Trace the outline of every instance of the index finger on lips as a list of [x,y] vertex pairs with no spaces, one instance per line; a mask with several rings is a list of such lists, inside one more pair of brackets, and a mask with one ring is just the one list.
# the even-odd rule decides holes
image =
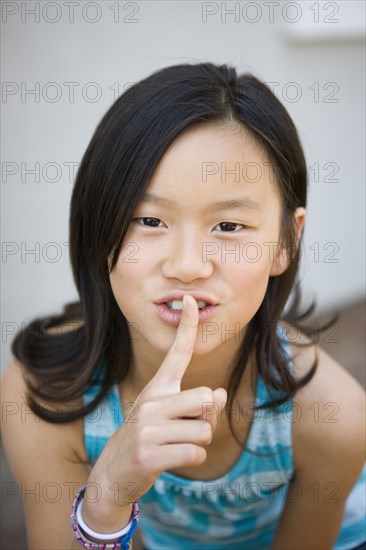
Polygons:
[[176,391],[180,391],[180,384],[184,374],[188,366],[192,356],[197,334],[198,319],[199,319],[197,301],[191,295],[184,295],[183,300],[183,310],[177,330],[175,339],[170,349],[156,374],[153,379],[154,383],[158,383],[160,387],[165,385],[169,386],[173,383],[177,383]]

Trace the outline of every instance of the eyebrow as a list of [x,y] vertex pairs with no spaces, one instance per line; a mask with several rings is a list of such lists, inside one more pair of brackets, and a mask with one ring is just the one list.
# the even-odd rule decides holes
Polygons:
[[[209,204],[205,211],[218,211],[228,209],[239,209],[239,208],[261,212],[262,211],[258,203],[248,197],[238,197],[238,198],[221,201],[216,202]],[[144,201],[154,203],[160,206],[165,207],[171,207],[178,203],[176,202],[159,196],[153,193],[145,193],[141,200]]]

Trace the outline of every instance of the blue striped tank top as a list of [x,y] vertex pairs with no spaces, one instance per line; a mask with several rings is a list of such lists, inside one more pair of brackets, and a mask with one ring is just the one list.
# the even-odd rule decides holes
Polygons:
[[[294,472],[294,465],[292,449],[292,423],[296,421],[297,412],[290,399],[275,411],[271,410],[257,410],[252,421],[245,450],[231,469],[222,477],[208,481],[189,480],[166,472],[162,473],[148,492],[139,499],[140,513],[139,525],[144,546],[149,550],[259,550],[270,549],[285,502],[286,492]],[[90,469],[94,465],[109,438],[120,426],[124,419],[117,385],[113,385],[97,409],[84,418],[84,442]],[[334,550],[350,550],[366,540],[366,463],[362,474],[348,497],[343,520]],[[256,405],[268,402],[270,398],[262,377],[257,375]],[[84,405],[88,404],[98,394],[98,384],[87,387],[84,396]],[[285,337],[281,337],[291,367],[291,351]]]

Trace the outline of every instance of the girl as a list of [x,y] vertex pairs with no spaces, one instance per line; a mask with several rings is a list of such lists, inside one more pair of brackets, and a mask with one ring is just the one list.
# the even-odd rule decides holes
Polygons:
[[[4,445],[15,477],[24,494],[28,539],[30,549],[125,548],[140,548],[136,534],[140,532],[146,550],[171,549],[338,549],[365,548],[365,472],[364,439],[365,395],[359,384],[335,361],[311,341],[312,331],[298,323],[315,308],[299,315],[300,294],[297,279],[307,197],[306,166],[296,129],[285,109],[265,85],[249,74],[238,76],[233,68],[208,63],[167,67],[128,89],[112,106],[99,124],[81,162],[71,201],[70,232],[71,265],[81,302],[67,305],[62,315],[36,320],[13,341],[14,360],[3,376],[4,403],[14,405],[3,424]],[[283,312],[292,290],[291,308]]]

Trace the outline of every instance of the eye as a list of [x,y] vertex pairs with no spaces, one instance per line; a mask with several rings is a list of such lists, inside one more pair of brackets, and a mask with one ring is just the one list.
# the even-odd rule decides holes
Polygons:
[[229,222],[225,221],[218,224],[214,227],[220,227],[220,232],[237,232],[239,229],[247,227],[242,224],[237,223],[233,222]]
[[137,223],[144,226],[151,227],[159,227],[159,224],[163,223],[162,221],[157,218],[151,217],[143,217],[139,218],[135,218],[136,223]]

